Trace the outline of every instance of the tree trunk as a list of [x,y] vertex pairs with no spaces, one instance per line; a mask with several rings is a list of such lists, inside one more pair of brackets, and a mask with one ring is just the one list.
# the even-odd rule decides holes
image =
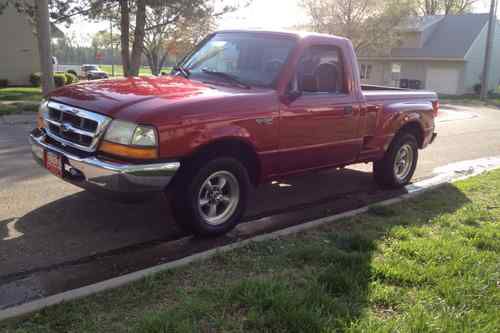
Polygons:
[[130,49],[129,45],[130,23],[129,8],[129,4],[128,0],[119,0],[120,10],[120,22],[121,38],[120,36],[121,42],[121,54],[123,71],[123,75],[128,78],[130,71]]
[[159,73],[159,65],[158,52],[156,49],[152,55],[153,65],[151,68],[152,75],[158,75]]
[[36,4],[36,8],[37,12],[36,19],[37,37],[39,53],[40,65],[42,73],[41,81],[43,94],[46,95],[55,89],[53,74],[53,63],[51,51],[50,26],[48,6],[48,0],[39,0]]
[[142,54],[144,45],[145,30],[146,18],[146,0],[138,0],[137,3],[136,24],[135,27],[134,39],[130,64],[130,70],[129,75],[134,76],[138,76],[141,65]]
[[166,53],[164,53],[161,58],[160,62],[159,63],[159,73],[160,75],[165,64],[167,57]]
[[153,73],[153,69],[154,65],[152,57],[150,53],[148,51],[147,53],[145,52],[146,59],[150,68],[152,73]]
[[162,68],[166,60],[166,56],[164,55],[160,58],[160,54],[163,50],[161,47],[157,46],[145,49],[144,50],[144,54],[147,60],[149,67],[150,65],[151,74],[156,76],[160,74]]

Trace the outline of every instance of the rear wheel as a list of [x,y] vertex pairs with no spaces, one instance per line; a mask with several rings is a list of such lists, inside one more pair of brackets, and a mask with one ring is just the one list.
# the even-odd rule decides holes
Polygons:
[[417,141],[414,135],[410,133],[404,133],[398,135],[394,140],[382,160],[376,161],[375,160],[373,169],[374,173],[374,178],[377,183],[382,186],[396,188],[402,187],[409,183],[414,174],[418,159],[418,146]]
[[237,225],[245,210],[250,184],[247,169],[237,160],[228,156],[207,161],[194,162],[180,177],[177,181],[173,195],[173,208],[176,219],[180,226],[189,231],[201,236],[216,236],[227,233]]

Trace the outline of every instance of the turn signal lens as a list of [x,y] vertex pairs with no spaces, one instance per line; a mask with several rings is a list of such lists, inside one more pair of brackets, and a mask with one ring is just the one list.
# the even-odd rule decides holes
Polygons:
[[38,130],[39,129],[43,129],[45,126],[43,118],[41,114],[39,113],[37,113],[37,117],[36,122]]
[[137,147],[124,145],[110,142],[106,141],[103,141],[100,146],[100,151],[106,153],[116,156],[128,158],[133,159],[145,160],[156,159],[158,158],[158,153],[156,147]]
[[37,124],[37,128],[40,129],[45,128],[44,117],[47,117],[49,111],[48,106],[48,101],[44,100],[43,99],[38,109],[36,122]]

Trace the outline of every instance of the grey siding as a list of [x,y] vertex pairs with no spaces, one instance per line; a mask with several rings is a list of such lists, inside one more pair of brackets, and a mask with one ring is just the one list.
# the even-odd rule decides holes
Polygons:
[[382,85],[384,81],[384,62],[376,61],[364,61],[360,60],[358,64],[371,65],[372,69],[371,73],[370,78],[361,80],[362,83],[365,84]]
[[33,28],[26,17],[18,14],[12,6],[8,6],[0,17],[0,42],[2,46],[0,48],[0,79],[8,79],[10,85],[25,85],[29,84],[29,77],[31,73],[40,72],[37,43],[33,32]]
[[[407,61],[393,60],[395,61],[386,60],[376,61],[360,60],[360,63],[368,64],[369,63],[373,65],[372,77],[368,80],[363,80],[363,83],[382,85],[394,85],[394,80],[404,79],[413,80],[420,80],[422,83],[422,88],[425,84],[426,76],[426,62],[416,61]],[[396,63],[401,65],[401,73],[398,75],[392,73],[392,64]]]
[[[485,51],[487,36],[487,25],[486,25],[475,41],[471,46],[471,47],[465,58],[467,63],[465,72],[464,89],[465,93],[472,93],[474,85],[481,82],[482,73],[484,64]],[[500,79],[500,24],[497,23],[492,61],[491,71],[489,75],[489,84],[490,90],[498,86]]]
[[[424,90],[426,87],[427,73],[429,68],[452,68],[457,70],[459,74],[459,80],[456,94],[461,94],[465,93],[464,85],[465,69],[465,63],[461,61],[450,61],[414,60],[410,61],[404,60],[370,60],[361,58],[359,61],[360,64],[372,64],[372,74],[369,80],[362,80],[362,83],[366,84],[383,85],[394,85],[394,80],[397,79],[420,80],[422,85],[421,86]],[[401,73],[399,76],[392,73],[392,63],[397,63],[401,65]],[[436,80],[440,78],[432,78]]]
[[489,84],[490,89],[497,89],[498,92],[500,92],[500,36],[500,23],[498,22],[497,21],[494,46],[495,46],[492,58],[492,74],[490,77],[490,86]]
[[[458,73],[458,79],[455,95],[461,95],[465,93],[464,81],[465,75],[465,68],[466,64],[462,61],[425,61],[426,69],[426,76],[430,68],[447,69],[455,69]],[[439,80],[444,78],[434,77],[432,78],[428,78],[430,80]],[[426,87],[426,85],[423,86]],[[427,80],[427,76],[426,79]]]

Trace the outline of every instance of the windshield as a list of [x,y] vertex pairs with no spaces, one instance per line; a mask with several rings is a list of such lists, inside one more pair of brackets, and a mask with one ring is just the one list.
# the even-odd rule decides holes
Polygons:
[[182,66],[189,71],[190,76],[201,79],[219,80],[223,80],[223,76],[214,76],[214,72],[229,74],[231,76],[244,84],[265,87],[272,87],[282,67],[296,43],[294,39],[279,37],[245,33],[221,33],[215,35],[183,62]]
[[83,66],[83,70],[88,71],[93,71],[98,70],[98,67],[93,65],[89,65],[91,66]]

